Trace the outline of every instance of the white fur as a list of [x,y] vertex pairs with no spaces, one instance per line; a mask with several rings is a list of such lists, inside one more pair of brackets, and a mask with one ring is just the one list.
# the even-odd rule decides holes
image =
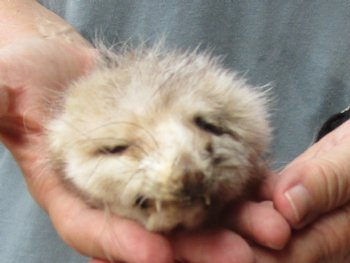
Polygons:
[[[205,54],[172,52],[164,53],[155,48],[124,51],[119,54],[104,50],[101,51],[101,59],[93,72],[71,85],[66,94],[62,110],[48,126],[48,139],[54,165],[63,171],[63,175],[88,197],[88,201],[97,206],[107,207],[116,214],[136,220],[152,231],[168,231],[180,224],[188,228],[198,227],[214,209],[241,196],[248,183],[261,175],[264,166],[262,156],[270,139],[270,131],[266,106],[267,100],[263,90],[251,87],[242,79],[218,65],[218,61]],[[198,126],[195,119],[198,115],[208,123],[220,127],[224,132],[219,135]],[[121,153],[111,154],[103,153],[104,147],[112,147],[118,145],[128,145],[127,149]],[[147,200],[147,206],[142,209],[136,202],[142,200]],[[190,196],[184,193],[185,188],[193,192]],[[196,193],[197,185],[201,192]]]

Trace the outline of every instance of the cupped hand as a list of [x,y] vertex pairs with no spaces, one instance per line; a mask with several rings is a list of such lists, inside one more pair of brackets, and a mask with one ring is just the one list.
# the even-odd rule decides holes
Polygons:
[[325,262],[334,262],[338,263],[349,262],[350,258],[350,161],[350,120],[313,145],[286,167],[279,176],[271,177],[265,188],[265,196],[273,198],[276,207],[296,230],[292,237],[291,241],[285,249],[280,252],[257,249],[259,262],[297,262],[302,263]]
[[[225,215],[222,219],[223,224],[219,227],[191,232],[177,232],[167,237],[173,249],[175,260],[178,263],[210,263],[214,262],[227,263],[250,263],[257,262],[257,258],[252,249],[250,244],[258,244],[264,247],[269,248],[273,251],[277,251],[283,249],[289,240],[290,234],[290,230],[289,226],[282,216],[273,208],[272,202],[267,202],[257,203],[248,201],[228,208]],[[107,263],[111,261],[94,258],[88,263]],[[152,260],[143,262],[155,262]]]
[[33,0],[0,1],[0,139],[9,148],[22,170],[29,189],[34,198],[48,214],[59,234],[66,243],[83,255],[94,257],[93,262],[119,261],[141,263],[161,263],[174,262],[175,259],[194,263],[217,262],[235,262],[246,263],[255,262],[255,257],[248,242],[255,242],[274,249],[281,249],[289,238],[289,227],[280,214],[275,211],[271,204],[247,202],[229,209],[223,225],[215,229],[188,233],[184,232],[175,234],[169,237],[149,232],[135,222],[120,218],[89,207],[78,197],[64,186],[62,182],[48,164],[45,145],[44,126],[52,111],[57,94],[62,93],[69,83],[92,69],[94,52],[87,42],[65,22]]
[[57,176],[45,163],[46,158],[44,130],[43,126],[47,120],[54,102],[50,100],[64,90],[68,83],[91,70],[94,53],[89,44],[67,24],[55,15],[44,8],[35,1],[15,1],[1,1],[0,7],[0,139],[9,148],[22,170],[31,193],[36,200],[48,214],[60,236],[73,248],[84,255],[115,259],[120,259],[127,262],[172,262],[172,251],[168,242],[164,237],[148,232],[138,225],[130,221],[118,218],[107,219],[106,215],[101,211],[92,209],[64,187],[62,183]]

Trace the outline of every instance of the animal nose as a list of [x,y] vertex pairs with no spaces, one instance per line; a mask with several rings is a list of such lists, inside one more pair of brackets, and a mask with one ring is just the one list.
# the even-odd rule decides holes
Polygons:
[[188,171],[188,170],[184,172],[182,180],[182,192],[183,196],[188,198],[191,200],[197,199],[203,196],[205,189],[204,181],[205,177],[204,173],[201,171],[197,170],[193,171]]

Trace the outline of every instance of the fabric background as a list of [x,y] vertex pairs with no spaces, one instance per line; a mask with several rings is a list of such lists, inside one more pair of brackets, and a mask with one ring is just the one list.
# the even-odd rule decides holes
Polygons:
[[[226,67],[232,68],[248,78],[250,83],[258,86],[270,83],[273,87],[272,121],[275,128],[275,137],[271,150],[274,168],[281,168],[310,145],[318,129],[328,116],[343,109],[349,104],[350,88],[350,5],[349,1],[268,1],[264,0],[248,1],[180,1],[166,0],[162,1],[110,0],[41,0],[43,4],[64,18],[86,37],[90,40],[102,35],[109,43],[129,41],[137,43],[141,39],[153,42],[165,35],[167,46],[185,49],[193,49],[199,45],[203,49],[211,49],[214,54],[223,56]],[[28,193],[22,175],[7,150],[0,144],[0,257],[2,262],[11,263],[25,262],[30,263],[77,263],[88,261],[67,247],[58,237],[45,213],[38,207]]]

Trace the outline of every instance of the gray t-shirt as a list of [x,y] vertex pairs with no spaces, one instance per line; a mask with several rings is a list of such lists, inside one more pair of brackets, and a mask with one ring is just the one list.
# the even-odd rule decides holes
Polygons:
[[[350,5],[347,1],[185,1],[83,0],[41,0],[43,4],[64,18],[89,40],[101,35],[110,42],[137,41],[142,40],[154,41],[165,35],[167,46],[185,49],[195,48],[200,44],[201,49],[210,48],[214,54],[223,56],[226,67],[231,68],[246,76],[252,85],[264,85],[270,83],[273,87],[273,125],[275,129],[275,138],[271,150],[275,168],[282,167],[309,146],[322,122],[331,114],[339,111],[349,105],[350,91],[350,73]],[[86,262],[86,258],[81,257],[70,249],[59,239],[45,213],[37,206],[28,193],[20,171],[6,149],[0,145],[0,257],[2,262],[51,263]]]

